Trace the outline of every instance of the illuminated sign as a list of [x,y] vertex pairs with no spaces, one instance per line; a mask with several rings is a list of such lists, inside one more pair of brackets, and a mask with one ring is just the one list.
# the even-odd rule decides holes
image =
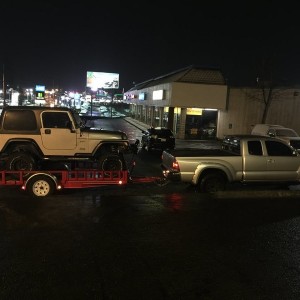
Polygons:
[[45,99],[45,92],[36,92],[35,95],[36,99]]
[[156,90],[158,91],[153,91],[153,100],[162,100],[164,95],[164,90]]
[[203,109],[199,108],[187,108],[187,115],[202,115],[202,113]]
[[19,105],[19,93],[17,92],[12,92],[11,97],[11,105]]
[[96,90],[97,89],[118,89],[119,87],[119,74],[117,73],[112,73],[98,72],[88,71],[87,74],[87,79],[86,86],[91,88],[92,89]]
[[43,85],[36,85],[35,90],[37,92],[45,92],[45,86]]

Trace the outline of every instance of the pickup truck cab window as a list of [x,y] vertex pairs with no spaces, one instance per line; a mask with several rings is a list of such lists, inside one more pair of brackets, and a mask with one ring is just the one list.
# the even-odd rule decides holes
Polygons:
[[276,141],[267,141],[265,142],[267,150],[269,156],[294,156],[293,151],[291,148],[284,144],[280,142]]
[[261,142],[259,141],[248,141],[248,153],[251,155],[259,155],[261,156],[263,154]]

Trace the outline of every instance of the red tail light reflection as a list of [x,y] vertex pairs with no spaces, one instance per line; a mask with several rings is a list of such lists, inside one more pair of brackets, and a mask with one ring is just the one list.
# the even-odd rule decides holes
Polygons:
[[165,206],[172,211],[178,211],[182,210],[183,200],[183,198],[181,194],[173,193],[174,194],[167,195],[165,199]]

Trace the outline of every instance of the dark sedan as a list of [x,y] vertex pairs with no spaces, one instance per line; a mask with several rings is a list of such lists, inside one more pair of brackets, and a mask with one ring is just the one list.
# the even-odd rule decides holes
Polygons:
[[155,150],[159,150],[174,149],[175,147],[175,138],[173,133],[170,129],[162,127],[157,127],[153,128],[150,128],[145,131],[142,131],[143,134],[141,139],[141,143],[142,149],[146,149],[148,151]]

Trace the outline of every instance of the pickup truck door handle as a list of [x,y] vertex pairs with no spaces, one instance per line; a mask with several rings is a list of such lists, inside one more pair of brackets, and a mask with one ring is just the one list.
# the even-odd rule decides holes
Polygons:
[[51,129],[45,129],[45,134],[51,134]]
[[273,159],[268,159],[267,162],[270,163],[275,163],[275,160]]

